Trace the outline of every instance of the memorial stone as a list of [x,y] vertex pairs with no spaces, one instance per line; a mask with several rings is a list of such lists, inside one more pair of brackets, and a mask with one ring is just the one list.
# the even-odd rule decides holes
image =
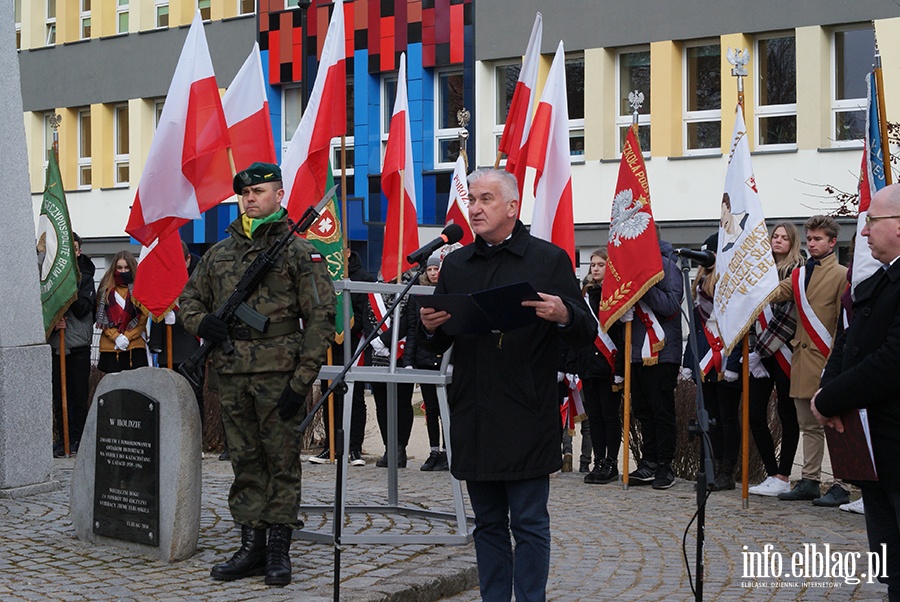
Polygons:
[[78,537],[82,540],[119,546],[167,561],[181,560],[192,556],[198,542],[202,477],[201,464],[201,422],[195,396],[187,380],[168,369],[141,368],[105,376],[98,386],[88,416],[72,479],[70,514]]

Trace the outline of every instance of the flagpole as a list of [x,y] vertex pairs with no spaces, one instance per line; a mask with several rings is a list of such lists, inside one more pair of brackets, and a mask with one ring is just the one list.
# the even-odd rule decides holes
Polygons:
[[403,254],[403,245],[405,202],[405,190],[404,169],[399,169],[400,193],[400,202],[399,225],[398,239],[397,242],[398,246],[397,269],[396,282],[399,283],[401,282]]
[[502,160],[502,155],[503,155],[502,151],[498,150],[494,165],[494,169],[499,169],[500,165],[500,161]]
[[[229,162],[232,178],[234,178],[237,172],[233,155],[232,148],[228,146],[227,150],[227,154]],[[242,200],[242,195],[237,194],[237,200],[240,214],[246,213],[245,212]]]
[[[742,390],[741,394],[742,408],[741,446],[742,452],[741,462],[742,472],[741,488],[742,494],[742,509],[749,509],[749,379],[749,332],[744,335],[742,343]],[[737,78],[738,105],[743,118],[744,116],[744,95],[743,78],[748,75],[747,66],[749,59],[749,52],[746,48],[741,52],[735,49],[728,49],[727,59],[733,66],[731,75]]]
[[881,57],[876,38],[875,41],[875,73],[877,90],[879,127],[881,138],[883,157],[885,185],[892,185],[892,174],[890,158],[890,143],[888,137],[888,133],[884,90]]
[[165,324],[166,331],[167,347],[167,364],[169,369],[173,370],[175,369],[173,359],[173,340],[172,342],[173,329],[171,324]]

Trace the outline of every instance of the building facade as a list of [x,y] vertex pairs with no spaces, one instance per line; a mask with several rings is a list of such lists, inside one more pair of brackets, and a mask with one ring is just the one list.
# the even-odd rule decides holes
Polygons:
[[[625,2],[561,0],[550,5],[534,0],[351,0],[345,2],[348,67],[348,132],[344,162],[335,139],[333,165],[346,168],[349,238],[370,269],[377,270],[386,208],[380,189],[380,173],[401,52],[406,52],[419,220],[425,238],[442,225],[453,162],[459,150],[457,110],[470,111],[468,152],[471,167],[492,165],[535,12],[545,10],[539,91],[559,39],[565,41],[577,244],[583,265],[592,249],[605,242],[624,132],[632,120],[627,94],[634,89],[645,94],[639,117],[640,137],[647,163],[654,214],[668,239],[678,245],[699,244],[716,226],[737,100],[737,85],[726,56],[730,48],[750,51],[744,106],[757,182],[767,220],[803,222],[809,215],[835,211],[824,185],[855,192],[861,155],[865,103],[864,74],[871,69],[876,34],[883,57],[888,119],[900,111],[900,8],[896,4],[862,0],[851,5],[837,0],[800,0],[788,4],[767,0],[736,8],[703,0]],[[208,21],[206,31],[220,87],[226,87],[257,39],[261,47],[277,151],[283,152],[301,116],[306,85],[311,87],[332,4],[322,0],[15,0],[25,118],[34,207],[38,207],[51,135],[48,116],[61,113],[60,162],[74,225],[91,253],[108,254],[129,243],[123,229],[187,26],[198,8]],[[219,239],[237,207],[227,203],[182,229],[182,239],[199,249]],[[525,198],[522,216],[528,223],[532,199]],[[841,238],[844,246],[853,229],[844,227]]]

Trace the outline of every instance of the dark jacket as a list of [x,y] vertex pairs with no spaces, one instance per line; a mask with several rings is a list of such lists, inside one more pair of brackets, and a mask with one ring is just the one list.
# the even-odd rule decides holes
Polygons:
[[897,367],[900,356],[900,261],[896,261],[887,272],[881,270],[857,286],[853,306],[853,319],[849,327],[835,342],[820,382],[821,390],[816,398],[816,407],[825,417],[842,414],[856,408],[867,408],[874,457],[880,485],[888,489],[900,490],[900,464],[897,460],[896,451],[900,445],[900,374]]
[[570,311],[571,322],[564,327],[545,321],[504,333],[449,336],[440,327],[429,340],[424,330],[420,330],[419,342],[439,354],[453,344],[453,381],[449,389],[451,418],[452,474],[460,480],[517,480],[535,478],[553,473],[561,468],[561,422],[557,397],[557,366],[560,338],[575,347],[590,344],[597,325],[582,299],[568,255],[558,247],[530,235],[518,221],[511,238],[495,247],[488,247],[480,237],[473,243],[448,255],[444,260],[435,294],[475,292],[526,280],[538,291],[560,296]]
[[[673,248],[670,243],[660,240],[659,244],[664,271],[664,278],[649,289],[641,299],[653,310],[665,333],[665,347],[659,352],[658,363],[671,363],[680,364],[682,357],[681,353],[683,340],[682,333],[681,304],[684,294],[682,276],[675,261]],[[640,320],[635,319],[632,323],[632,362],[642,362],[642,342],[646,334],[646,330]]]
[[[410,295],[406,310],[407,321],[406,344],[402,361],[402,365],[420,369],[439,369],[442,355],[434,353],[419,343],[419,310],[420,306],[415,295]],[[427,275],[423,273],[418,284],[426,286],[432,286],[428,280]]]
[[[89,257],[83,253],[77,259],[80,275],[77,298],[70,306],[64,315],[66,319],[66,329],[65,344],[67,355],[71,350],[91,346],[93,340],[94,326],[94,310],[96,302],[96,295],[94,282],[95,266]],[[48,340],[54,354],[59,355],[59,331],[53,329]]]
[[[623,324],[617,321],[610,328],[608,334],[618,350],[615,357],[616,369],[614,373],[606,358],[594,344],[592,339],[591,343],[576,349],[569,349],[567,361],[567,372],[574,373],[583,378],[603,378],[611,381],[616,374],[620,376],[624,375],[624,339]],[[601,298],[602,286],[594,285],[587,289],[589,307],[594,314],[598,315]]]

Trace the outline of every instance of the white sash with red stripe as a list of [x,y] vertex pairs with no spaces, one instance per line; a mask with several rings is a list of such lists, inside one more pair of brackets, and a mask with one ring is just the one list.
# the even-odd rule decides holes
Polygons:
[[635,310],[635,316],[643,323],[645,330],[645,336],[642,345],[641,357],[644,365],[654,365],[658,363],[658,357],[659,351],[665,346],[665,334],[660,321],[650,307],[644,301],[640,301],[633,306]]
[[[369,292],[368,295],[369,302],[373,312],[376,322],[381,321],[387,312],[385,300],[381,294]],[[397,360],[402,357],[405,349],[406,336],[405,335],[398,340]],[[393,318],[389,316],[382,324],[380,328],[381,333],[387,332],[391,325]]]
[[[594,341],[594,346],[598,349],[608,362],[613,372],[615,371],[615,358],[617,353],[617,349],[615,344],[612,340],[602,329],[594,311],[591,308],[591,314],[597,323],[597,335]],[[583,298],[590,308],[589,296],[586,293]]]
[[573,433],[576,423],[581,421],[586,417],[582,397],[582,380],[576,375],[566,374],[563,381],[567,388],[567,394],[560,408],[563,428]]
[[[786,376],[790,377],[792,360],[792,351],[788,345],[782,342],[781,346],[774,352],[773,356]],[[759,316],[758,320],[763,333],[767,328],[774,316],[771,306],[767,305]]]
[[704,376],[709,374],[710,370],[715,368],[718,374],[723,374],[723,361],[722,352],[724,345],[719,337],[713,334],[708,328],[706,324],[703,325],[703,332],[710,348],[700,361],[699,366]]
[[794,295],[797,306],[801,324],[817,348],[824,356],[828,357],[833,340],[832,336],[824,325],[819,319],[810,305],[805,290],[805,281],[806,265],[794,269],[791,275]]

